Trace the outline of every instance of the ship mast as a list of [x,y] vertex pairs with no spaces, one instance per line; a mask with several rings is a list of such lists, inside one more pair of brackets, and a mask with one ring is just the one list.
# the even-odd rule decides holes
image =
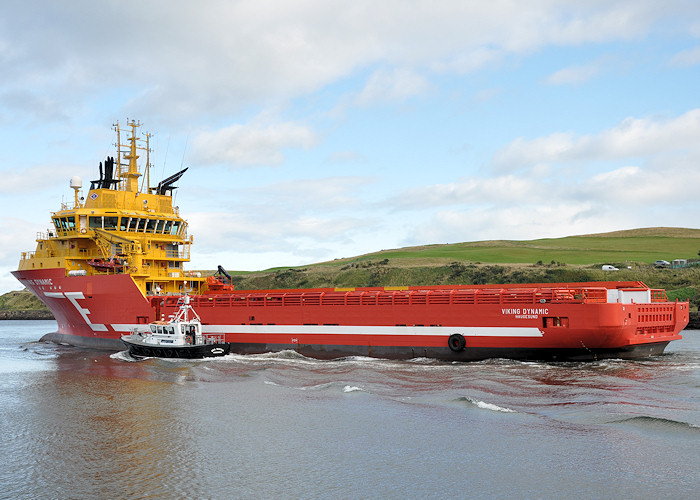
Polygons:
[[136,133],[136,128],[141,126],[141,123],[133,120],[128,124],[132,129],[131,135],[128,139],[129,143],[128,147],[129,149],[128,153],[124,155],[124,159],[128,160],[128,170],[126,173],[122,173],[122,176],[126,178],[125,189],[128,192],[139,192],[138,179],[141,175],[138,170],[137,160],[140,156],[137,154]]

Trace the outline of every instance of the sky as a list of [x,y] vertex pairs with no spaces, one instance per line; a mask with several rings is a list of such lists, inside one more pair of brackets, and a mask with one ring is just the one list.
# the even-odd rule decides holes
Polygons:
[[86,182],[98,178],[98,163],[114,153],[112,124],[136,118],[152,135],[152,184],[188,166],[174,198],[195,240],[189,269],[259,270],[280,266],[296,266],[407,246],[501,239],[525,240],[661,226],[700,228],[700,3],[696,0],[563,0],[415,1],[411,0],[133,1],[67,1],[4,0],[0,10],[0,293],[22,288],[12,276],[22,252],[36,249],[36,235],[50,226],[50,214],[73,197],[69,179],[76,174]]

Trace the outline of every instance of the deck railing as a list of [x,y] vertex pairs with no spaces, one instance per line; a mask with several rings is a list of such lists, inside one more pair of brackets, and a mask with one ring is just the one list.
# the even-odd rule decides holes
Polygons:
[[[193,307],[273,307],[296,306],[388,306],[415,305],[452,305],[487,304],[509,306],[522,306],[548,304],[607,303],[607,289],[600,287],[582,288],[492,288],[429,290],[375,290],[329,291],[241,292],[223,295],[199,296],[193,297]],[[662,293],[652,293],[652,302],[660,302],[666,295]],[[176,298],[170,297],[166,299],[166,307],[175,306]]]

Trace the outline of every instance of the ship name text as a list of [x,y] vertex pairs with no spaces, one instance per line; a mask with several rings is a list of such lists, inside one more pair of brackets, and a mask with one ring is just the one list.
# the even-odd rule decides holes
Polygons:
[[52,280],[53,279],[48,278],[46,279],[23,279],[19,281],[23,281],[26,283],[31,286],[38,286],[49,285],[49,286],[53,285]]
[[541,315],[549,315],[548,308],[502,308],[501,310],[503,315],[513,316],[516,319],[537,319]]

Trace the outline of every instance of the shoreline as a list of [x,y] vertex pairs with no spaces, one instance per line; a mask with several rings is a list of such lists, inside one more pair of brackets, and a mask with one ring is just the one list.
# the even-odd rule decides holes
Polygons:
[[55,319],[49,310],[0,310],[0,320],[51,320]]

